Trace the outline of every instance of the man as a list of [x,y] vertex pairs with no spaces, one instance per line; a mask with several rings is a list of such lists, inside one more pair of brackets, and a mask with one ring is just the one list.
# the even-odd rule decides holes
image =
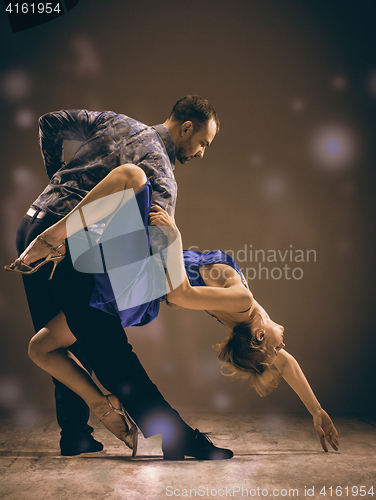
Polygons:
[[[63,111],[42,116],[39,121],[41,149],[50,183],[33,204],[19,226],[17,236],[17,249],[20,254],[35,237],[71,211],[86,194],[113,169],[123,164],[135,164],[144,170],[153,187],[153,203],[161,206],[170,213],[174,212],[176,200],[176,183],[173,173],[175,157],[183,164],[195,158],[201,158],[219,130],[219,121],[215,110],[207,100],[195,95],[186,97],[176,102],[168,119],[161,125],[150,127],[128,117],[111,112]],[[26,293],[35,328],[37,332],[60,312],[64,312],[69,327],[79,342],[69,349],[88,367],[88,362],[105,388],[116,395],[146,437],[162,432],[162,446],[165,459],[183,459],[185,455],[206,459],[232,458],[232,451],[217,448],[201,433],[190,428],[164,399],[145,372],[127,339],[118,317],[107,314],[89,305],[94,286],[93,275],[75,272],[68,253],[66,257],[57,268],[51,281],[47,280],[49,270],[44,266],[34,274],[23,276]],[[92,428],[87,425],[88,409],[83,401],[62,384],[54,379],[58,422],[62,428],[60,444],[62,455],[73,455],[89,451],[99,451],[103,446],[91,437]],[[63,159],[63,141],[71,139],[84,141],[73,158],[67,165]]]

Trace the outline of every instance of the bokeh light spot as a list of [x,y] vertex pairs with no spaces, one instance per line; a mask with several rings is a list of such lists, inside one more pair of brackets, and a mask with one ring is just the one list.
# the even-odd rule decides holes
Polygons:
[[344,239],[339,239],[337,242],[337,249],[339,253],[345,255],[349,255],[352,253],[354,245],[353,246],[353,241],[349,238],[342,238]]
[[228,394],[224,393],[217,393],[216,395],[215,393],[213,400],[214,408],[217,410],[221,411],[228,410],[231,408],[232,400]]
[[96,78],[100,75],[101,69],[101,62],[97,51],[91,37],[84,35],[77,35],[72,41],[71,45],[76,56],[76,64],[75,69],[77,77],[83,77]]
[[346,89],[348,85],[347,79],[342,75],[337,75],[333,77],[330,82],[330,85],[332,89],[337,91],[341,91]]
[[341,142],[336,138],[330,138],[332,139],[328,139],[325,144],[325,150],[331,155],[336,155],[340,154],[342,146]]
[[18,409],[15,413],[15,419],[17,423],[23,427],[32,427],[37,420],[39,416],[38,411],[33,408],[21,408],[23,409]]
[[274,201],[280,200],[282,198],[286,195],[288,190],[288,186],[286,180],[279,174],[274,173],[265,178],[263,185],[263,190],[265,195],[270,199]]
[[22,401],[22,393],[21,382],[15,378],[8,377],[4,377],[4,378],[0,380],[0,405],[5,408],[11,408],[15,406]]
[[26,129],[32,127],[34,124],[36,128],[37,127],[37,123],[36,118],[32,110],[25,108],[18,110],[15,116],[15,122],[18,127]]
[[23,165],[19,165],[19,166],[14,167],[12,174],[13,179],[16,185],[21,187],[25,186],[29,186],[35,184],[35,177],[32,171],[29,167]]
[[3,79],[2,86],[3,94],[5,98],[15,101],[23,99],[29,96],[31,92],[32,88],[32,83],[31,78],[26,72],[19,70],[14,70],[7,73]]
[[258,168],[263,165],[263,160],[262,156],[256,153],[250,156],[249,161],[250,165],[254,168]]
[[304,99],[300,98],[296,98],[291,102],[291,106],[293,110],[293,111],[300,112],[304,111],[306,107],[306,104]]
[[328,170],[341,170],[347,168],[355,159],[357,148],[355,134],[350,130],[342,126],[327,126],[317,131],[311,138],[311,144],[310,146],[311,154],[315,162]]
[[179,438],[179,431],[177,430],[175,422],[170,418],[166,416],[160,415],[154,415],[149,418],[146,427],[146,431],[147,435],[151,436],[159,434],[163,434],[163,442],[167,445],[172,443]]

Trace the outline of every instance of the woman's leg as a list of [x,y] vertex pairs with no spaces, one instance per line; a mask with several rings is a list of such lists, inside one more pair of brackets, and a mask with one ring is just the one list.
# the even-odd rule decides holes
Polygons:
[[[146,185],[147,178],[143,170],[135,165],[128,164],[117,167],[113,170],[87,194],[83,200],[65,217],[49,228],[42,235],[48,243],[54,247],[59,246],[65,239],[81,229],[97,222],[114,213],[136,193]],[[41,240],[36,239],[31,243],[19,257],[26,264],[30,264],[47,256],[50,250]],[[64,253],[64,250],[59,249],[59,253]],[[130,190],[128,195],[125,190]],[[69,217],[69,225],[66,224]]]
[[[106,398],[99,389],[83,366],[66,348],[75,342],[75,338],[69,329],[63,313],[61,313],[54,318],[31,339],[29,346],[29,355],[33,362],[80,396],[99,419],[104,416],[110,409]],[[103,423],[115,436],[124,441],[129,430],[122,416],[115,412],[111,412],[104,418]],[[109,396],[111,404],[117,409],[121,409],[121,403],[115,395]]]

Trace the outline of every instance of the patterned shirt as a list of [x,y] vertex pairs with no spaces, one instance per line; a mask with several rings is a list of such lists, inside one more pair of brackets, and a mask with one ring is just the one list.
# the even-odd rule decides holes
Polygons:
[[[162,124],[151,127],[124,115],[108,111],[100,112],[90,112],[86,110],[63,110],[44,115],[39,119],[40,143],[42,155],[50,182],[32,206],[51,212],[61,217],[69,213],[81,199],[113,169],[125,163],[132,163],[142,168],[149,179],[153,189],[152,202],[159,205],[169,212],[174,213],[177,193],[177,186],[173,171],[175,160],[175,147],[168,129]],[[63,157],[63,140],[75,140],[83,142],[70,162],[65,163]]]

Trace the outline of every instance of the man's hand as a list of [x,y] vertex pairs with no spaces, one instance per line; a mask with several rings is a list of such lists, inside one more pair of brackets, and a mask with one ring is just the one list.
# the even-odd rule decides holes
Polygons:
[[339,442],[338,441],[338,433],[332,421],[329,416],[325,411],[321,409],[319,413],[313,416],[313,421],[315,429],[319,437],[320,442],[322,447],[325,452],[329,452],[325,441],[325,438],[331,446],[335,451],[338,451]]

